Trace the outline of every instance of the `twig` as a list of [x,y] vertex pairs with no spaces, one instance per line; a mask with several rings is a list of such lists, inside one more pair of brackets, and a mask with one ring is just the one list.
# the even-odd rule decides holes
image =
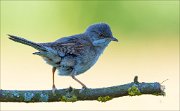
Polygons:
[[170,79],[167,79],[161,82],[161,84],[162,84],[168,80]]

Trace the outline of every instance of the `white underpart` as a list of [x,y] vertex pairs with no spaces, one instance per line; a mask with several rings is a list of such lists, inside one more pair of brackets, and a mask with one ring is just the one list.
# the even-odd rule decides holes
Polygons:
[[47,51],[48,52],[44,52],[43,56],[42,56],[45,61],[49,64],[55,67],[57,66],[57,63],[61,61],[61,58],[57,52],[58,51],[56,51],[51,48],[46,47]]

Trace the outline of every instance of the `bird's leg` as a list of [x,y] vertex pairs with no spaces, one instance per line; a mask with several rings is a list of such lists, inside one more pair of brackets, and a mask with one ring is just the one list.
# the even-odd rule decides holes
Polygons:
[[73,75],[70,76],[76,81],[81,84],[83,88],[87,88],[85,84],[84,84]]
[[55,86],[54,80],[54,76],[56,69],[56,67],[54,67],[52,68],[52,72],[53,76],[52,74],[53,82],[52,89],[52,93],[55,94],[56,87]]
[[87,88],[86,85],[76,78],[75,75],[76,73],[73,71],[75,73],[71,74],[71,77],[76,81],[81,84],[84,89]]

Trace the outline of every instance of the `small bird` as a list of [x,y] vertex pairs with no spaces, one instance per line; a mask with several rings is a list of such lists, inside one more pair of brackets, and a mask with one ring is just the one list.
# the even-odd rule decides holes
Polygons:
[[114,37],[113,36],[109,25],[105,23],[98,23],[90,26],[83,33],[75,35],[64,37],[57,40],[53,42],[43,43],[36,43],[13,35],[9,35],[9,39],[13,40],[13,41],[28,45],[38,50],[38,52],[34,52],[33,54],[41,56],[47,63],[48,64],[52,66],[52,83],[53,81],[52,87],[52,91],[54,95],[56,89],[54,81],[54,75],[56,70],[58,71],[58,75],[63,76],[70,76],[76,81],[81,84],[83,89],[88,87],[85,87],[87,86],[75,77],[76,76],[83,73],[92,67],[97,61],[99,57],[100,56],[111,41],[119,41]]

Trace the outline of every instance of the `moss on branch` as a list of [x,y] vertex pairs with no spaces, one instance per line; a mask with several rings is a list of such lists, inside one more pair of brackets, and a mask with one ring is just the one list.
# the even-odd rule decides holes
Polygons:
[[161,83],[155,82],[152,83],[138,82],[138,78],[136,75],[133,82],[122,85],[115,86],[109,87],[99,88],[91,89],[87,88],[89,89],[80,90],[82,89],[73,89],[72,87],[64,89],[60,89],[56,90],[55,95],[53,95],[51,90],[0,90],[0,102],[55,102],[59,101],[66,102],[74,102],[84,100],[96,100],[101,102],[105,102],[117,97],[128,96],[134,96],[138,95],[149,94],[158,96],[161,95],[165,95],[164,88],[161,87],[165,87],[160,84]]

